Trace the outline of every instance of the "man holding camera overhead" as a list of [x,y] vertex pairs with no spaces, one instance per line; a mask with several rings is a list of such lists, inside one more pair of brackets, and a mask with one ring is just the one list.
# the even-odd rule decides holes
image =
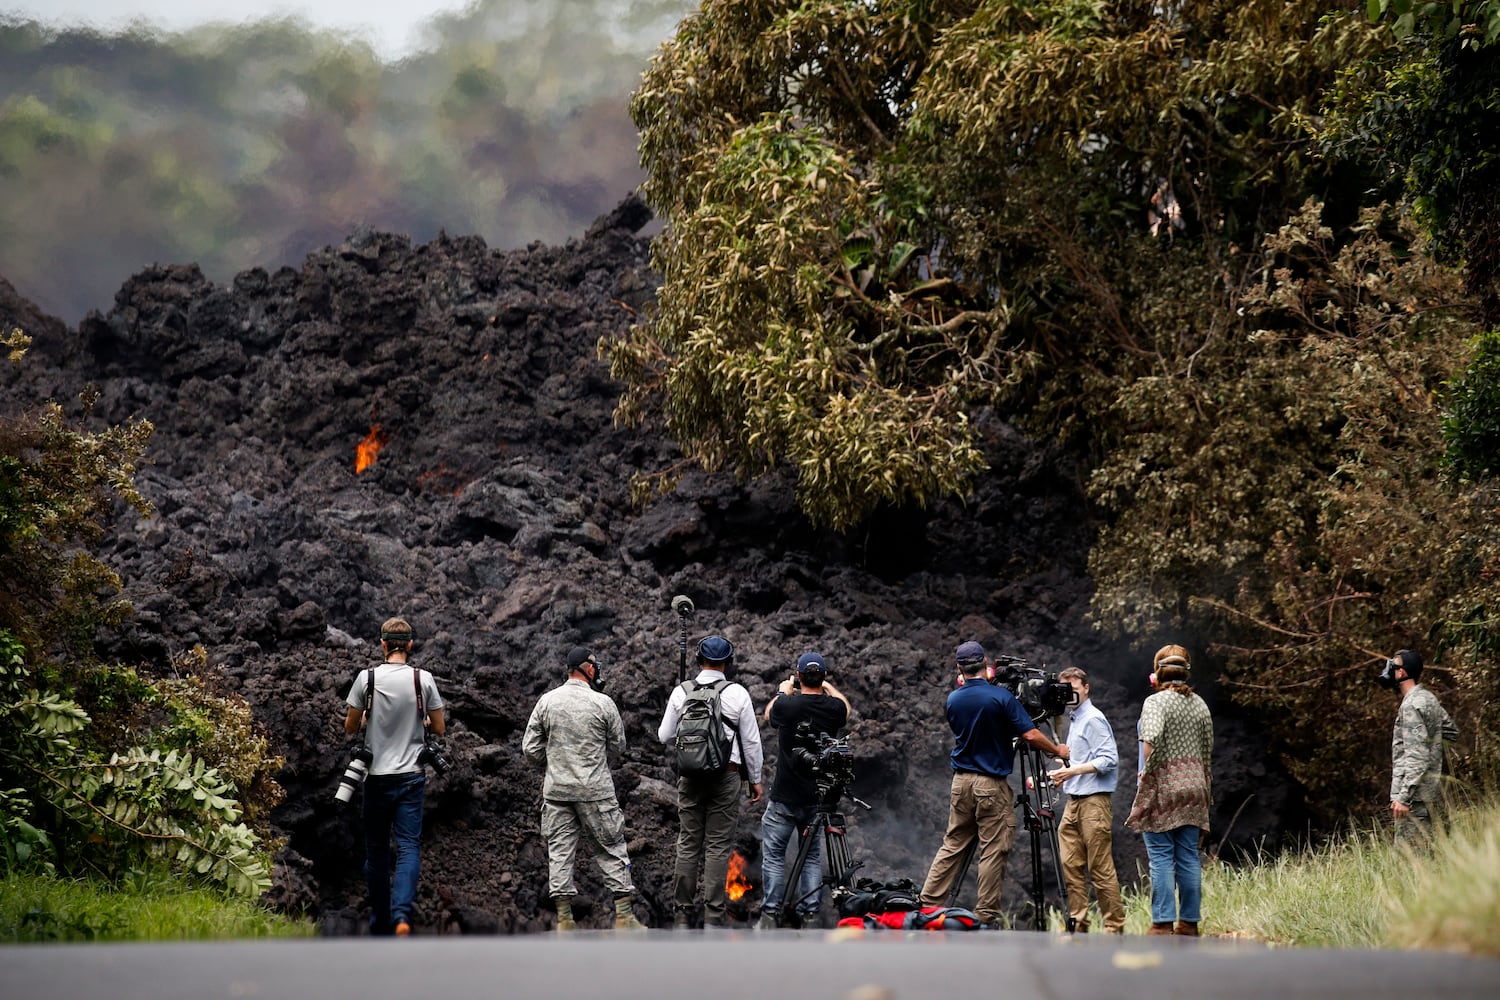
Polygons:
[[[443,703],[431,672],[407,664],[414,639],[413,627],[403,618],[392,617],[380,627],[384,663],[358,674],[346,700],[345,732],[352,735],[365,728],[365,742],[370,754],[368,777],[364,781],[363,814],[366,853],[365,870],[371,914],[371,934],[405,936],[411,933],[410,919],[420,872],[420,843],[425,786],[425,764],[432,760],[426,734],[442,735],[445,731]],[[390,862],[391,840],[395,843],[394,872]]]
[[634,888],[627,849],[623,813],[618,803],[607,756],[623,754],[627,746],[622,721],[615,703],[604,693],[600,665],[591,650],[578,645],[567,654],[567,681],[542,695],[529,718],[521,746],[528,760],[545,769],[541,826],[549,855],[549,893],[557,913],[557,930],[564,933],[577,927],[572,913],[574,860],[580,835],[586,836],[594,851],[595,859],[614,898],[616,929],[644,930],[633,913]]
[[954,739],[950,759],[953,775],[950,794],[950,814],[944,840],[932,863],[919,899],[923,906],[943,906],[954,888],[970,846],[978,839],[978,896],[975,914],[985,927],[997,925],[1001,914],[1001,889],[1015,832],[1014,797],[1007,780],[1014,763],[1015,739],[1021,739],[1052,757],[1069,758],[1069,747],[1055,744],[1041,732],[1010,690],[991,683],[994,663],[980,643],[967,640],[955,650],[959,687],[947,697],[946,714]]
[[[814,774],[806,773],[796,762],[799,732],[836,736],[846,723],[851,709],[848,700],[827,678],[826,663],[819,652],[801,653],[792,676],[781,682],[763,717],[778,730],[778,766],[762,821],[762,878],[763,904],[757,930],[776,929],[786,903],[795,906],[804,926],[817,919],[822,879],[822,842],[816,831],[807,830],[818,809],[819,794]],[[785,886],[786,852],[795,830],[813,838],[797,887]]]

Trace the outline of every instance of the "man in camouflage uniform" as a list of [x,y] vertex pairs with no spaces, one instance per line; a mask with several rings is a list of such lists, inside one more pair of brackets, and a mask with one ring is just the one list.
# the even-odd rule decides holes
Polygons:
[[1397,842],[1419,847],[1430,841],[1432,816],[1438,808],[1443,757],[1443,742],[1457,740],[1457,728],[1432,692],[1418,683],[1423,667],[1420,656],[1413,650],[1400,650],[1389,660],[1379,679],[1383,686],[1400,692],[1401,700],[1393,731],[1392,749],[1393,771],[1390,795],[1390,807],[1395,821]]
[[597,660],[587,647],[574,647],[567,657],[567,681],[541,696],[530,717],[523,739],[523,753],[535,764],[545,769],[541,826],[549,857],[549,893],[557,912],[557,930],[566,931],[576,928],[572,911],[574,859],[580,834],[587,836],[608,888],[614,893],[617,929],[644,930],[633,913],[634,890],[626,844],[623,814],[617,801],[607,754],[621,755],[627,747],[622,721],[614,702],[602,692],[603,685]]

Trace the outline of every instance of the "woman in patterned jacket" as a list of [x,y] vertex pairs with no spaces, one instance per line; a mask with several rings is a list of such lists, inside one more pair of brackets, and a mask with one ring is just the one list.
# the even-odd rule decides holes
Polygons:
[[1176,644],[1162,647],[1154,656],[1152,682],[1159,690],[1144,702],[1138,728],[1141,750],[1137,792],[1126,826],[1142,834],[1148,852],[1151,887],[1151,934],[1198,935],[1201,898],[1200,838],[1209,828],[1213,726],[1209,709],[1188,683],[1191,669],[1188,650]]

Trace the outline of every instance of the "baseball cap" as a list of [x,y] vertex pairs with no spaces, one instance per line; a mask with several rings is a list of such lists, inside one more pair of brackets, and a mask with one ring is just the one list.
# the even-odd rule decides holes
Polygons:
[[978,641],[966,641],[958,646],[955,652],[956,663],[961,667],[976,667],[982,665],[987,657],[984,647]]
[[592,655],[591,651],[587,647],[579,646],[575,646],[569,652],[567,658],[567,664],[570,669],[577,668],[590,659]]
[[826,665],[822,656],[818,653],[809,651],[801,654],[797,661],[797,670],[799,673],[807,669],[820,670],[826,672]]

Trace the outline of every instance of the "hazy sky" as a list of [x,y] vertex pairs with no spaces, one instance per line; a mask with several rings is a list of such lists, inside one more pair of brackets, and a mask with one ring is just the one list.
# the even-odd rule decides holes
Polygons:
[[311,3],[288,0],[221,0],[207,3],[202,0],[0,0],[0,12],[58,25],[90,24],[102,29],[117,30],[134,20],[144,20],[167,30],[180,30],[210,22],[237,22],[292,15],[318,26],[362,34],[383,57],[398,57],[411,51],[420,42],[419,26],[436,14],[462,10],[469,5],[469,0],[317,0]]

